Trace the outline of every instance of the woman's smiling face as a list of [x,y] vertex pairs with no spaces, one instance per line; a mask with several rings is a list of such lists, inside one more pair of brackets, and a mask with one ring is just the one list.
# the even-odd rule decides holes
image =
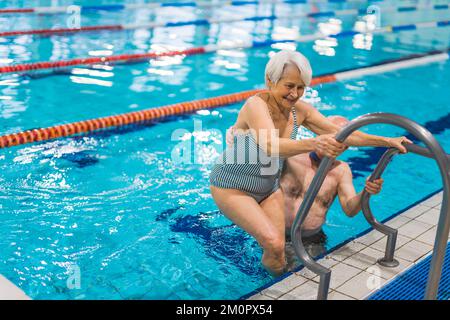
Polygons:
[[283,106],[285,108],[289,109],[293,107],[300,97],[301,98],[305,90],[305,85],[300,76],[300,72],[298,68],[291,64],[287,64],[284,69],[282,76],[276,84],[270,81],[269,82],[269,88],[271,93],[279,105]]

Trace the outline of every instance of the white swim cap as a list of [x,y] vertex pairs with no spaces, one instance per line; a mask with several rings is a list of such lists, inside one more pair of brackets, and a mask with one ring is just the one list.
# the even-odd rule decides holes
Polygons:
[[305,85],[308,86],[310,85],[312,77],[312,70],[310,64],[308,60],[305,56],[300,53],[296,51],[287,50],[283,50],[274,54],[269,61],[266,66],[265,71],[265,80],[267,86],[267,79],[270,79],[273,83],[277,83],[281,79],[284,69],[287,64],[292,64],[297,66],[300,71],[300,76]]

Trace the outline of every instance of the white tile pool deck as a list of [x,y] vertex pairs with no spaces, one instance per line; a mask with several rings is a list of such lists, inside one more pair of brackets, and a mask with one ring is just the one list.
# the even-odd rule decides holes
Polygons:
[[[387,236],[377,231],[373,230],[363,236],[352,241],[321,259],[317,261],[332,270],[328,300],[359,300],[364,299],[376,291],[385,284],[395,278],[400,274],[416,264],[430,254],[433,248],[437,225],[442,199],[442,191],[390,220],[386,224],[398,230],[398,235],[395,254],[395,258],[400,262],[399,267],[389,268],[377,264],[376,260],[384,256],[384,252]],[[314,273],[305,268],[293,273],[282,280],[248,298],[248,300],[311,300],[316,299],[319,279]]]
[[[442,200],[442,191],[430,198],[411,208],[387,222],[386,224],[399,230],[395,254],[395,258],[401,263],[397,268],[387,268],[376,264],[376,260],[384,255],[386,236],[374,230],[365,235],[350,242],[323,258],[318,262],[332,270],[328,300],[349,300],[364,299],[378,289],[369,289],[377,284],[382,286],[424,258],[432,252],[436,231],[437,221]],[[249,298],[249,300],[312,300],[316,298],[318,286],[318,276],[306,269],[292,274]],[[6,278],[0,275],[0,300],[26,300],[30,299],[25,293]]]
[[7,279],[1,275],[0,276],[0,300],[30,300],[30,298],[19,288]]

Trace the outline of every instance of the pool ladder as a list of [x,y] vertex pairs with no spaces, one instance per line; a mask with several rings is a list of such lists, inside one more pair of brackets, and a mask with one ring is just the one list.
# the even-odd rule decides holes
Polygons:
[[[435,159],[438,165],[443,181],[443,199],[432,256],[431,264],[424,299],[429,300],[436,300],[450,226],[450,208],[448,202],[450,187],[450,156],[446,154],[438,142],[429,131],[410,119],[392,113],[372,113],[364,115],[353,120],[336,135],[336,141],[343,142],[354,131],[366,125],[378,123],[395,125],[406,130],[425,144],[427,148],[411,144],[404,144],[408,151],[427,157]],[[321,162],[294,220],[291,230],[291,237],[295,252],[305,267],[319,275],[320,279],[317,300],[327,300],[331,275],[331,270],[317,263],[306,251],[302,242],[301,227],[332,164],[333,160],[328,157],[324,157]],[[376,230],[388,236],[385,251],[385,256],[377,261],[380,265],[388,267],[396,267],[399,263],[394,257],[397,235],[397,230],[382,224],[376,220],[370,209],[369,202],[370,195],[364,189],[361,200],[361,208],[366,219]],[[389,148],[383,155],[369,179],[371,181],[379,178],[395,154],[399,154],[399,149]]]

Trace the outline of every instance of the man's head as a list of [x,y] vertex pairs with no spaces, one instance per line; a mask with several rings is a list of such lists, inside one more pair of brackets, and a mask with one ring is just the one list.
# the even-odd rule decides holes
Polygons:
[[[336,125],[342,128],[343,127],[347,125],[350,121],[346,118],[342,116],[338,115],[333,115],[326,118]],[[319,152],[317,153],[316,153],[319,158],[321,158],[324,156]]]

